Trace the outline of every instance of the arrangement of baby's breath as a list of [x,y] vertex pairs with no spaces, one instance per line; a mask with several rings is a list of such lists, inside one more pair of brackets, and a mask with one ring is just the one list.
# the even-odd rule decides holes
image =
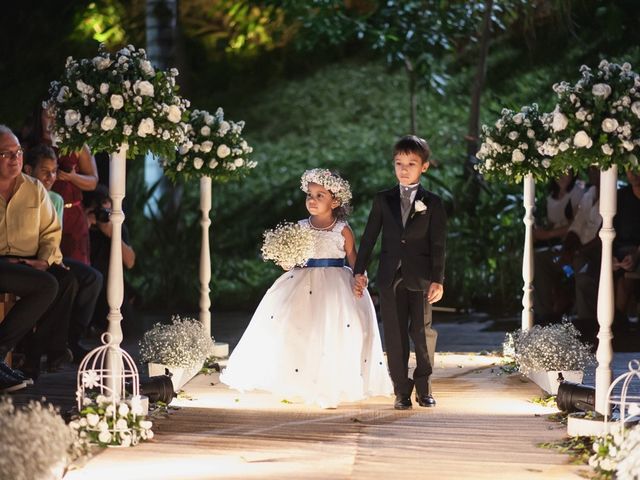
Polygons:
[[175,79],[179,73],[175,68],[165,72],[155,69],[147,58],[145,51],[129,45],[115,53],[110,53],[102,45],[94,58],[77,60],[69,56],[61,79],[51,83],[48,107],[55,117],[55,136],[63,152],[80,150],[85,143],[94,151],[115,152],[124,142],[129,145],[127,157],[132,158],[150,151],[164,157],[173,156],[177,145],[184,143],[185,127],[182,121],[189,102],[179,96]]
[[286,271],[296,266],[304,266],[313,253],[314,243],[314,237],[311,229],[305,226],[288,222],[284,222],[274,229],[268,230],[264,233],[264,239],[261,251],[264,260],[272,260]]
[[595,363],[595,357],[590,350],[590,346],[582,342],[579,338],[579,332],[569,321],[545,326],[535,325],[530,329],[525,331],[520,330],[507,334],[503,349],[505,355],[514,358],[520,372],[526,374],[537,371],[578,370],[583,370],[588,366]]
[[148,331],[144,335],[140,342],[140,356],[142,361],[182,367],[190,367],[203,364],[206,358],[213,354],[213,340],[207,333],[202,323],[194,319],[188,318],[182,318],[178,315],[173,315],[170,324],[157,323]]
[[640,426],[636,425],[634,428],[627,430],[616,429],[611,433],[605,436],[599,437],[594,440],[593,447],[594,454],[589,459],[589,465],[593,467],[602,477],[610,478],[615,474],[616,480],[638,480],[640,477]]
[[115,403],[109,398],[99,394],[95,399],[87,398],[83,399],[83,407],[78,416],[71,421],[69,425],[78,435],[82,439],[101,446],[120,446],[127,447],[136,445],[141,441],[153,438],[152,423],[144,416],[140,397],[135,397]]
[[76,438],[73,431],[65,422],[53,406],[31,401],[27,406],[16,408],[13,404],[11,398],[5,398],[0,399],[0,443],[2,447],[2,455],[0,455],[0,478],[15,480],[30,480],[44,478],[59,478],[73,459],[72,451]]
[[192,110],[189,114],[189,122],[186,126],[187,135],[184,143],[179,146],[178,154],[163,160],[163,167],[166,175],[173,181],[180,179],[187,180],[193,177],[208,176],[218,183],[243,178],[256,166],[257,162],[249,160],[248,156],[253,150],[242,136],[245,123],[241,121],[236,122],[225,119],[223,109],[219,107],[213,115],[204,110]]

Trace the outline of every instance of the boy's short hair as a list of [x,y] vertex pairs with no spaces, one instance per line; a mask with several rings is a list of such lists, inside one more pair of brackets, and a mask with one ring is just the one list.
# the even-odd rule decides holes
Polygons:
[[24,156],[24,165],[29,165],[34,170],[42,159],[51,159],[57,162],[57,157],[53,149],[49,145],[43,144],[39,144],[35,146],[27,149]]
[[399,153],[416,153],[421,159],[423,164],[429,162],[431,152],[426,140],[415,135],[406,135],[396,142],[394,146],[393,153],[394,158]]

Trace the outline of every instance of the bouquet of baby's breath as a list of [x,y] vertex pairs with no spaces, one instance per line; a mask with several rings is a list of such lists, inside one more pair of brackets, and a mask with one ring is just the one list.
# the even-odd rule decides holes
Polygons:
[[194,319],[184,318],[174,314],[170,324],[157,323],[148,331],[144,335],[140,342],[140,356],[142,361],[182,367],[191,367],[197,364],[202,365],[205,359],[213,354],[213,340],[207,333],[202,323]]
[[0,455],[0,479],[27,480],[50,478],[61,478],[65,470],[74,458],[72,453],[77,437],[53,406],[31,401],[27,406],[16,408],[13,404],[11,399],[6,397],[0,400],[0,445],[2,445],[2,455]]
[[71,421],[69,425],[84,440],[103,446],[117,445],[125,447],[136,445],[141,441],[153,438],[152,423],[144,415],[140,397],[136,397],[116,403],[101,394],[94,399],[86,397],[83,402],[83,407],[78,416]]
[[313,253],[314,243],[314,237],[310,228],[301,225],[287,222],[278,225],[275,229],[267,230],[264,234],[264,239],[261,251],[264,260],[272,260],[286,271],[296,266],[304,266]]
[[580,340],[578,331],[569,321],[545,326],[535,325],[530,329],[525,331],[521,330],[508,334],[503,348],[507,354],[511,350],[520,371],[525,374],[538,371],[556,371],[583,370],[588,366],[595,363],[595,358],[591,351],[591,347]]
[[610,477],[615,473],[616,480],[636,480],[640,479],[640,426],[636,426],[628,430],[617,428],[612,432],[602,437],[598,437],[594,440],[593,447],[594,454],[589,459],[589,465],[595,469],[599,474],[606,477]]

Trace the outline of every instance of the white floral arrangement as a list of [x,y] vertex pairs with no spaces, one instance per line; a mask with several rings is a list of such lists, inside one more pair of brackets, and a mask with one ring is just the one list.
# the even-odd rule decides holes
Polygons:
[[634,428],[627,430],[617,428],[612,433],[595,439],[592,447],[594,452],[589,459],[589,465],[593,468],[600,474],[607,476],[615,475],[616,480],[636,480],[640,479],[640,426],[636,425]]
[[120,446],[127,447],[137,445],[140,441],[153,439],[152,423],[143,414],[143,407],[139,396],[117,402],[103,395],[97,395],[94,400],[86,396],[83,400],[83,407],[77,416],[68,424],[77,434],[80,438],[103,447],[110,446]]
[[145,333],[140,341],[140,357],[142,361],[182,367],[191,367],[203,364],[205,360],[213,354],[214,346],[213,339],[207,333],[202,323],[192,318],[183,318],[178,315],[173,315],[170,324],[157,323]]
[[572,85],[564,81],[552,86],[558,97],[558,103],[553,113],[552,127],[554,131],[554,141],[558,148],[557,157],[576,168],[585,168],[595,163],[602,169],[607,169],[615,164],[622,168],[638,165],[637,155],[640,145],[640,79],[628,62],[621,65],[602,60],[595,71],[584,65],[580,68],[582,78]]
[[490,179],[495,179],[515,183],[520,182],[526,174],[532,174],[535,180],[544,181],[556,177],[562,173],[564,166],[554,161],[545,147],[551,137],[550,116],[540,112],[537,104],[522,107],[519,111],[503,109],[500,117],[493,126],[483,125],[481,134],[482,144],[476,155],[480,161],[475,167],[477,171]]
[[579,338],[580,333],[569,321],[545,326],[535,325],[528,330],[520,330],[507,334],[506,340],[503,346],[504,355],[514,359],[520,372],[525,374],[541,371],[559,371],[582,370],[595,363],[595,357],[591,352],[590,345],[583,343]]
[[350,202],[352,198],[352,194],[349,182],[337,175],[326,169],[316,168],[304,172],[301,178],[301,190],[306,193],[310,192],[308,188],[309,183],[314,183],[320,185],[331,192],[340,203],[343,206],[347,206]]
[[275,228],[264,232],[264,238],[261,252],[264,260],[271,260],[281,267],[285,270],[289,270],[297,266],[304,266],[313,253],[315,240],[311,229],[301,224],[288,222],[284,222]]
[[177,94],[178,88],[176,84],[177,70],[157,71],[147,58],[144,48],[136,50],[131,44],[114,54],[108,53],[102,44],[96,58],[76,60],[68,56],[62,78],[51,83],[47,106],[55,118],[54,137],[63,152],[80,150],[85,143],[94,151],[116,152],[123,143],[128,144],[127,158],[133,158],[149,151],[163,157],[174,156],[176,146],[184,143],[185,127],[183,122],[188,102]]
[[0,443],[2,447],[2,455],[0,455],[0,478],[16,480],[28,480],[44,478],[61,478],[67,468],[74,459],[73,451],[77,438],[54,407],[33,401],[25,406],[16,408],[10,398],[5,397],[0,400]]
[[163,167],[167,176],[173,181],[180,179],[188,180],[189,178],[207,176],[218,182],[223,182],[244,177],[258,165],[256,161],[249,160],[248,156],[253,150],[242,136],[244,121],[235,122],[224,119],[224,112],[222,108],[218,108],[214,115],[204,110],[194,110],[189,113],[185,142],[180,145],[177,155],[168,160],[163,160]]

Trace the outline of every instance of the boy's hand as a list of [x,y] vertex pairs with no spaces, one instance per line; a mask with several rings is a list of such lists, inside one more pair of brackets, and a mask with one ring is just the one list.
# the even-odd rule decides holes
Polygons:
[[367,286],[368,282],[368,280],[366,276],[362,274],[356,274],[353,289],[354,294],[359,298],[362,297],[364,290]]
[[444,292],[443,285],[432,281],[426,294],[427,301],[431,304],[438,302],[442,297]]

